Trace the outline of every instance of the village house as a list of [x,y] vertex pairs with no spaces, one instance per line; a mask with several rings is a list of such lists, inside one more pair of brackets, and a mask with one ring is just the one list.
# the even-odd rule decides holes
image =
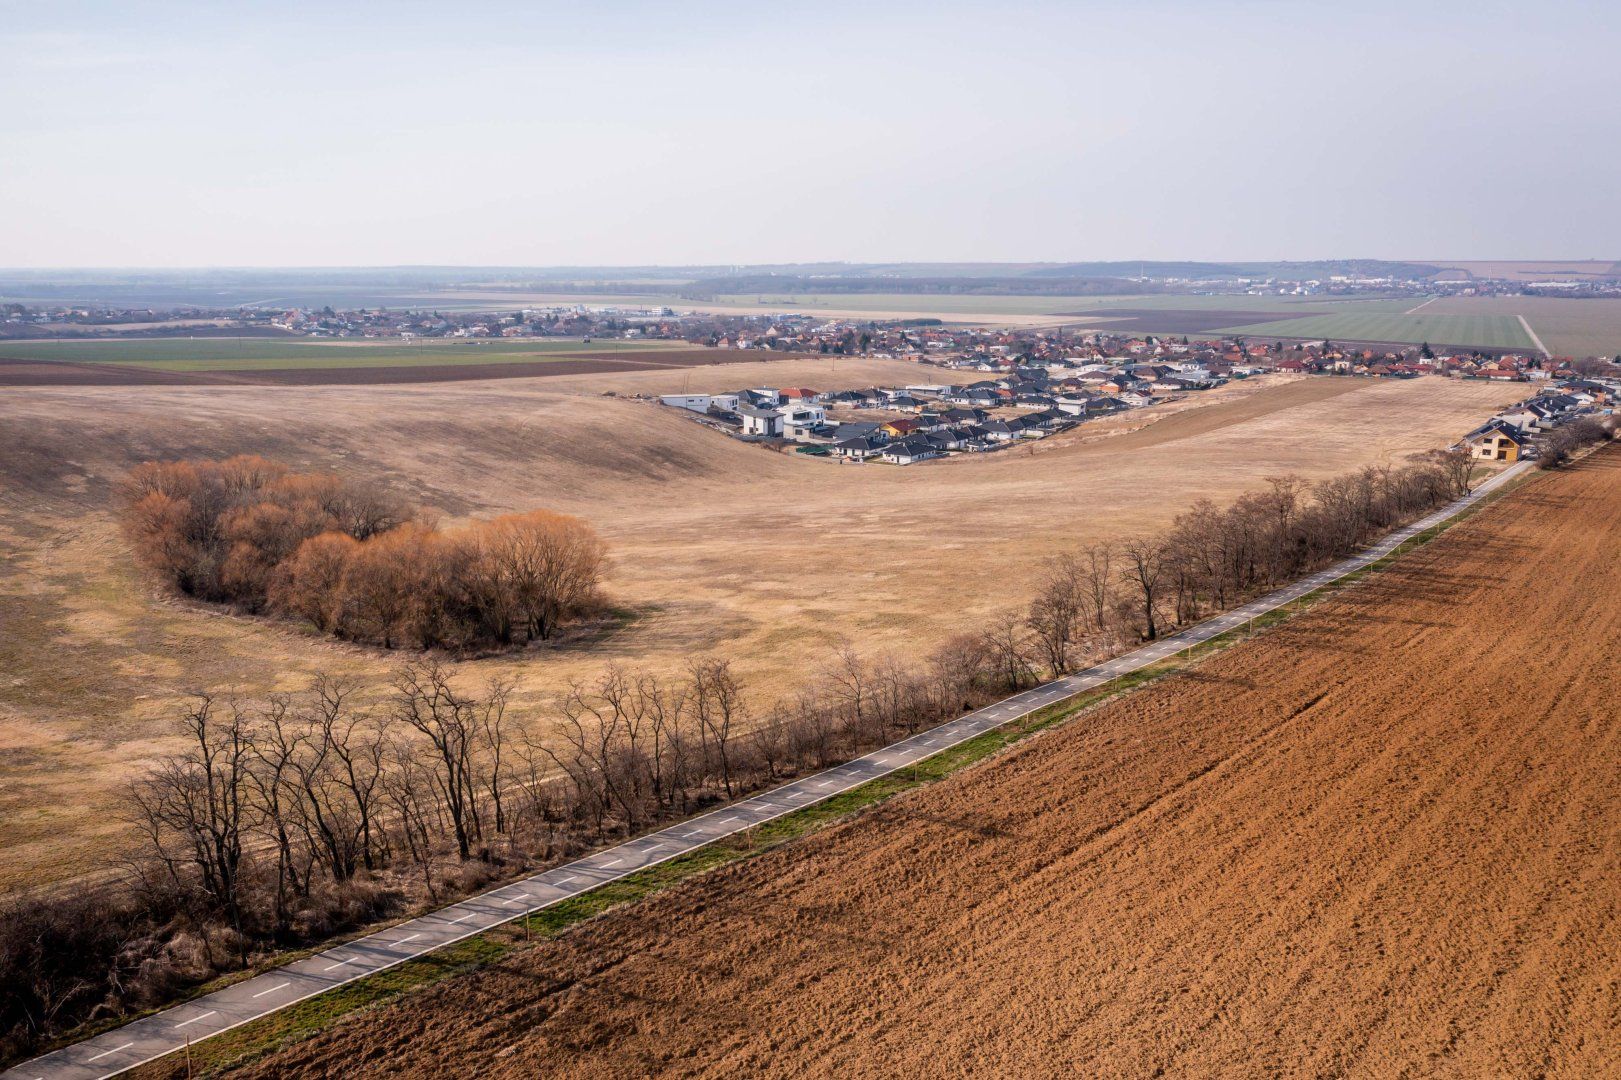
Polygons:
[[742,417],[742,433],[747,436],[777,437],[783,434],[784,418],[782,412],[776,409],[754,407],[744,405],[735,410]]
[[1465,436],[1462,442],[1475,458],[1511,463],[1520,460],[1530,443],[1530,436],[1512,425],[1493,419]]
[[700,413],[707,412],[711,406],[712,396],[708,394],[683,394],[681,395],[664,395],[660,397],[660,403],[665,406],[684,409]]
[[826,413],[823,407],[816,405],[790,405],[778,410],[782,420],[783,433],[785,437],[799,441],[806,441],[820,432],[826,425]]
[[939,412],[940,419],[947,424],[956,425],[970,423],[981,423],[990,418],[989,414],[983,409],[972,409],[957,407],[952,407]]
[[1615,391],[1603,383],[1593,380],[1571,379],[1558,384],[1562,390],[1572,393],[1585,393],[1591,396],[1594,403],[1603,404],[1607,402]]
[[878,455],[888,443],[888,438],[880,432],[876,431],[843,439],[834,443],[833,452],[840,457],[860,461]]
[[881,424],[879,429],[888,437],[894,439],[903,438],[917,431],[923,426],[921,420],[909,418],[901,418]]
[[1521,431],[1529,433],[1539,429],[1544,419],[1543,414],[1525,405],[1518,405],[1497,414],[1493,419],[1500,421]]
[[890,442],[879,453],[879,459],[900,465],[907,465],[920,461],[941,456],[941,451],[922,435],[915,435],[904,439]]

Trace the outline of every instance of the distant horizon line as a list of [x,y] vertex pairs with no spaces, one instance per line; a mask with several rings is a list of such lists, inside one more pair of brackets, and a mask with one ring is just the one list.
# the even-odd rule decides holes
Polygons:
[[1615,265],[1621,258],[1519,258],[1502,256],[1465,258],[1339,256],[1312,258],[1196,258],[1009,260],[942,259],[932,260],[825,260],[745,262],[506,263],[469,262],[282,264],[234,263],[175,265],[125,264],[91,265],[81,264],[0,266],[0,274],[56,272],[106,273],[115,272],[176,273],[234,271],[340,271],[469,270],[519,271],[538,270],[624,270],[743,269],[765,267],[930,267],[934,266],[1037,267],[1187,264],[1221,266],[1252,264],[1302,265],[1333,263],[1397,263],[1447,265],[1490,263],[1530,265]]

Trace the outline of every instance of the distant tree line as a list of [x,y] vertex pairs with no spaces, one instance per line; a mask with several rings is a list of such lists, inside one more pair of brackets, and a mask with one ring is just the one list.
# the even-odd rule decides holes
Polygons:
[[321,631],[349,640],[384,646],[459,650],[549,639],[569,620],[596,608],[606,549],[589,525],[576,518],[544,510],[503,516],[448,531],[418,520],[386,492],[325,473],[299,473],[261,457],[240,456],[220,461],[151,462],[134,469],[128,481],[123,525],[138,558],[185,594],[247,610],[306,619]]
[[[869,657],[845,647],[824,660],[801,688],[768,702],[751,693],[725,657],[696,657],[674,675],[609,664],[593,679],[566,684],[547,702],[518,706],[508,682],[476,684],[431,656],[405,663],[384,689],[317,677],[305,692],[253,701],[199,695],[175,718],[180,749],[131,782],[124,806],[138,839],[116,884],[11,902],[0,914],[0,1054],[17,1056],[81,1022],[157,1005],[205,979],[374,920],[444,901],[796,776],[837,764],[1051,676],[1073,671],[1321,568],[1468,490],[1473,467],[1454,453],[1404,467],[1375,467],[1316,484],[1282,477],[1224,507],[1201,500],[1161,535],[1086,546],[1046,559],[1028,605],[987,618],[921,658]],[[224,470],[230,491],[255,493],[232,506],[285,506],[279,483],[245,479],[240,463]],[[387,525],[315,531],[358,547],[403,525],[374,513],[359,516]],[[179,560],[204,583],[229,576],[202,555]]]

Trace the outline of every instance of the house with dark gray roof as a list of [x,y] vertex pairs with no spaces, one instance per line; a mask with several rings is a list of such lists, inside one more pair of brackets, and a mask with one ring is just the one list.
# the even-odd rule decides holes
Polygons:
[[912,435],[900,440],[893,441],[883,448],[879,455],[882,460],[896,464],[905,465],[941,456],[942,451],[930,443],[926,436]]
[[841,457],[862,460],[875,456],[883,450],[889,441],[883,434],[875,431],[869,434],[856,436],[835,442],[832,448],[834,453]]

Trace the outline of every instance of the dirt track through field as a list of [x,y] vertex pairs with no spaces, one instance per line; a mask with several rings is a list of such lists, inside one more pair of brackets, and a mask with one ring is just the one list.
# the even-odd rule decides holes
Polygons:
[[1621,1071],[1621,792],[1621,543],[1621,451],[1612,450],[1566,475],[1542,479],[1342,597],[1196,669],[1107,706],[1008,755],[809,840],[705,878],[414,999],[369,1013],[254,1066],[253,1076],[1032,1075],[1600,1076]]

